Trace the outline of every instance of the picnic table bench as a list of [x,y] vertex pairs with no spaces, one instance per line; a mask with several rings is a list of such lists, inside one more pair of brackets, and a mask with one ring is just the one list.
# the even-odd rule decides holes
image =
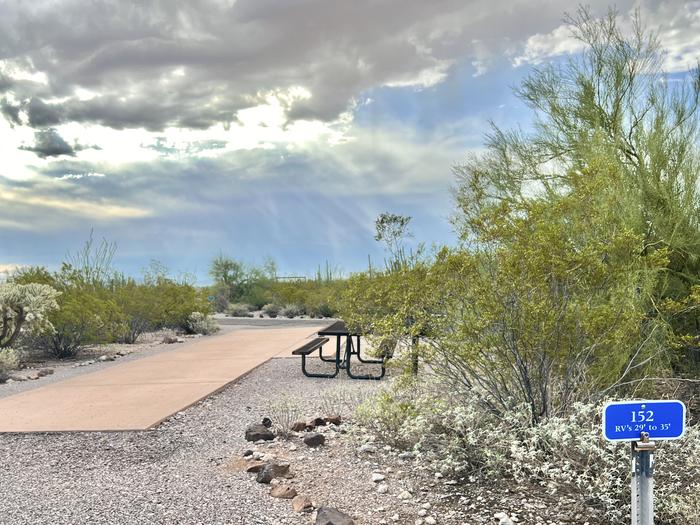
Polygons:
[[[338,320],[318,332],[318,337],[306,343],[292,352],[293,355],[300,355],[302,359],[302,372],[307,377],[330,378],[336,377],[341,369],[345,370],[348,376],[353,379],[378,380],[383,378],[386,371],[385,367],[386,357],[380,360],[372,359],[366,359],[361,356],[361,344],[360,334],[352,332],[348,329],[344,321]],[[334,371],[329,373],[311,372],[307,371],[307,358],[317,350],[321,361],[334,363]],[[352,372],[351,362],[353,356],[362,364],[375,364],[381,366],[379,375],[367,374],[356,374]],[[323,355],[323,346],[329,342],[329,337],[336,337],[335,356],[327,357]]]

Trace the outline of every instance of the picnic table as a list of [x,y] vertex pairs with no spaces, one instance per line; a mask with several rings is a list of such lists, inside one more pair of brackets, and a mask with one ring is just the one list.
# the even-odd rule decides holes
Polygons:
[[[295,355],[302,355],[302,372],[308,377],[335,378],[341,370],[345,370],[350,379],[381,380],[385,374],[385,359],[364,359],[361,354],[361,334],[349,330],[344,321],[338,320],[318,332],[318,337],[292,352]],[[319,358],[324,362],[334,363],[335,370],[329,373],[309,372],[306,367],[306,358],[315,351],[319,351]],[[352,372],[352,360],[354,356],[359,363],[381,366],[379,375],[367,374],[356,374]],[[323,356],[323,346],[329,341],[329,337],[335,337],[336,341],[334,356]]]

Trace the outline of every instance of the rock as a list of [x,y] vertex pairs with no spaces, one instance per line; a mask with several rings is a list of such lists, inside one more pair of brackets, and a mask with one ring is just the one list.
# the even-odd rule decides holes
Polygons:
[[498,521],[498,525],[515,525],[513,521],[510,518],[505,512],[500,512],[495,514],[494,515],[494,519]]
[[267,464],[263,462],[257,462],[253,463],[247,467],[246,472],[251,473],[257,473],[261,471],[264,467]]
[[303,432],[306,428],[307,426],[305,421],[295,421],[297,422],[293,423],[290,429],[291,430],[295,432]]
[[162,343],[167,344],[173,344],[178,342],[178,338],[174,336],[170,335],[163,336]]
[[274,439],[274,434],[268,428],[261,424],[253,424],[248,427],[245,432],[245,438],[247,441],[251,441],[255,442],[260,441],[270,441]]
[[309,433],[303,438],[303,442],[308,446],[314,448],[324,444],[325,442],[325,436],[319,433]]
[[337,415],[331,415],[333,416],[328,416],[324,418],[325,422],[328,424],[340,425],[342,420],[341,421],[341,416]]
[[377,489],[376,489],[379,494],[385,494],[388,492],[388,488],[387,484],[381,483],[377,485]]
[[385,480],[385,476],[383,474],[377,473],[373,473],[371,478],[373,482],[377,483]]
[[294,488],[287,485],[280,484],[271,488],[270,494],[272,497],[284,499],[292,499],[297,496],[297,492]]
[[376,448],[375,446],[368,443],[365,443],[358,448],[359,453],[375,453],[377,449]]
[[310,498],[302,495],[298,495],[292,499],[292,505],[293,511],[298,513],[301,512],[310,512],[313,508],[313,504]]
[[253,450],[249,449],[248,449],[243,453],[243,457],[246,457],[253,456],[254,452]]
[[405,490],[403,490],[398,496],[399,499],[404,500],[408,500],[413,498],[413,495],[409,492]]
[[54,373],[54,369],[48,368],[43,368],[38,371],[37,374],[40,377],[44,377],[50,375],[51,375]]
[[424,521],[426,525],[436,525],[436,519],[431,516],[427,516]]
[[101,355],[97,360],[97,361],[102,362],[114,361],[115,359],[115,357],[110,355]]
[[404,460],[410,460],[414,458],[414,455],[410,452],[403,452],[398,455],[398,457],[399,459]]
[[37,372],[35,372],[28,374],[26,377],[27,380],[36,380],[40,378],[40,377]]
[[431,504],[428,502],[426,502],[421,505],[422,510],[423,509],[428,510],[431,508]]
[[427,514],[427,510],[425,509],[420,509],[418,512],[418,516],[423,517],[425,517]]
[[324,418],[320,417],[316,417],[309,419],[306,424],[306,428],[312,429],[318,426],[325,426],[326,422]]
[[266,417],[264,417],[262,421],[262,425],[267,428],[271,428],[272,426],[272,421],[270,418]]
[[262,468],[257,474],[256,481],[259,483],[269,484],[272,480],[272,479],[285,476],[289,473],[289,464],[266,463]]
[[315,523],[315,525],[355,525],[354,519],[348,515],[330,507],[321,507],[318,511]]

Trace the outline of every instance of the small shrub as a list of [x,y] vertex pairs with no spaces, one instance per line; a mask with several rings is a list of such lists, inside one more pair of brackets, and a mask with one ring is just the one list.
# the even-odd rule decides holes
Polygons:
[[276,318],[279,314],[282,308],[278,305],[274,304],[265,304],[262,309],[263,313],[272,318]]
[[233,303],[235,304],[230,304],[226,310],[227,315],[233,317],[252,317],[252,314],[250,312],[255,308],[251,305],[242,303]]
[[215,312],[220,313],[226,312],[229,305],[229,299],[231,295],[230,287],[223,285],[219,285],[214,288],[211,292],[213,299],[211,305]]
[[220,328],[213,318],[200,312],[195,311],[188,316],[185,328],[186,333],[191,334],[196,334],[209,335],[217,332]]
[[0,370],[9,370],[14,369],[18,367],[20,363],[20,357],[18,353],[15,349],[11,348],[6,348],[1,350],[0,351]]
[[336,315],[335,309],[329,304],[324,302],[318,305],[317,310],[317,315],[324,318],[328,317],[332,317]]
[[[528,406],[520,404],[507,414],[496,416],[477,402],[475,391],[457,393],[440,384],[423,381],[397,387],[386,387],[358,408],[357,415],[361,423],[378,433],[383,440],[401,447],[413,449],[423,463],[428,463],[437,471],[458,476],[485,471],[493,477],[509,476],[522,483],[533,483],[545,486],[553,493],[560,491],[581,493],[589,504],[600,509],[612,524],[628,521],[630,509],[629,448],[621,444],[607,442],[601,437],[600,416],[602,404],[575,403],[567,415],[545,418],[533,426]],[[662,442],[656,454],[657,519],[666,524],[680,525],[697,524],[697,508],[700,480],[696,474],[700,468],[700,425],[690,426],[682,440]]]
[[292,425],[297,421],[303,418],[303,407],[296,399],[289,397],[283,397],[278,401],[269,405],[268,412],[270,418],[277,435],[284,439],[288,439],[290,435]]
[[284,317],[291,318],[297,317],[305,314],[303,306],[295,304],[291,305],[287,305],[280,311],[280,315]]
[[328,389],[321,394],[321,411],[324,416],[338,415],[344,417],[350,416],[366,401],[373,396],[374,392],[365,388],[365,385],[345,385],[341,385]]
[[10,377],[7,372],[18,367],[20,363],[20,359],[16,350],[12,348],[6,348],[1,350],[0,351],[0,384],[6,382]]

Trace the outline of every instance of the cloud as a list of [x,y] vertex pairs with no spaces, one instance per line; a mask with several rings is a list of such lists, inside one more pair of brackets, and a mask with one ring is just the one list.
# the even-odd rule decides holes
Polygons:
[[76,152],[86,149],[100,149],[99,146],[84,146],[76,143],[72,145],[68,144],[54,128],[49,128],[35,132],[35,144],[32,146],[19,146],[22,150],[34,152],[38,157],[43,158],[65,156],[76,157]]
[[[656,31],[665,54],[663,68],[670,73],[686,71],[697,66],[700,59],[700,1],[692,1],[674,0],[658,2],[648,0],[638,3],[634,8],[639,8],[642,19],[649,29]],[[554,57],[580,52],[583,48],[583,44],[572,36],[570,29],[565,23],[548,32],[534,34],[528,38],[522,50],[513,57],[512,62],[515,67],[525,64],[538,64]],[[629,25],[631,10],[626,13],[620,9],[620,21],[623,28]]]
[[512,61],[515,68],[524,64],[539,64],[552,57],[568,54],[573,54],[582,51],[584,47],[583,44],[572,36],[570,27],[567,25],[561,25],[549,33],[532,35],[527,41],[524,49],[522,53],[514,57]]
[[[477,73],[483,73],[491,60],[537,32],[547,32],[557,25],[567,4],[562,0],[471,1],[445,0],[438,5],[422,0],[353,1],[303,0],[282,3],[271,0],[241,0],[231,3],[214,0],[174,0],[170,2],[142,2],[138,8],[117,0],[87,3],[77,0],[23,2],[19,0],[9,0],[0,7],[0,69],[6,81],[1,89],[11,89],[27,125],[40,128],[75,122],[101,125],[116,129],[141,128],[157,132],[170,127],[200,129],[235,121],[238,111],[263,104],[272,93],[285,93],[299,85],[310,95],[292,100],[283,108],[286,119],[333,121],[346,112],[363,92],[381,86],[428,88],[443,80],[458,61],[477,64]],[[18,109],[7,110],[5,116],[17,123]]]

